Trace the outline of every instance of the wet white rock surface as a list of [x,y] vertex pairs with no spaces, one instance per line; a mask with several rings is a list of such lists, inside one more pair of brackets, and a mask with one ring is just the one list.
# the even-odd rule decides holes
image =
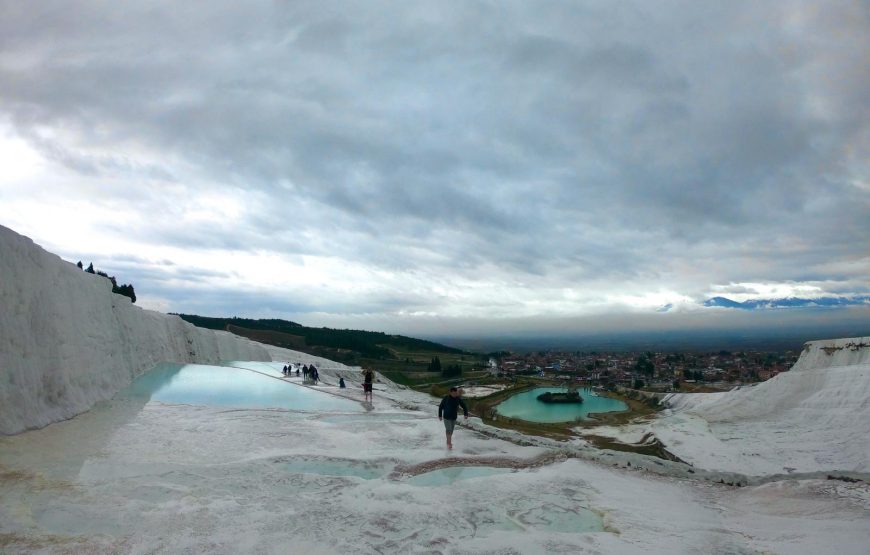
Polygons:
[[[463,427],[457,428],[453,452],[445,451],[443,427],[434,415],[437,401],[383,382],[376,384],[375,404],[356,414],[282,409],[211,407],[117,398],[71,420],[0,440],[0,547],[7,553],[518,553],[820,553],[861,553],[869,541],[866,485],[820,480],[779,482],[741,489],[571,459],[523,469],[483,470],[435,485],[389,474],[396,468],[432,464],[467,466],[468,462],[506,459],[532,462],[553,452],[547,443],[522,446]],[[334,387],[327,369],[326,384],[314,389],[361,399],[362,391]],[[263,376],[279,387],[302,387],[279,378]]]

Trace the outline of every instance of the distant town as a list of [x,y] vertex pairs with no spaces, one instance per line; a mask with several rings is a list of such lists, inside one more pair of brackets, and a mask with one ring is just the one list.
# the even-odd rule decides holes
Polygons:
[[798,359],[800,351],[777,353],[754,351],[722,351],[708,353],[664,352],[626,352],[622,353],[541,351],[530,353],[497,353],[489,359],[490,373],[503,377],[533,375],[558,381],[573,382],[583,385],[621,386],[627,388],[654,391],[718,391],[730,389],[737,385],[764,381],[790,368]]

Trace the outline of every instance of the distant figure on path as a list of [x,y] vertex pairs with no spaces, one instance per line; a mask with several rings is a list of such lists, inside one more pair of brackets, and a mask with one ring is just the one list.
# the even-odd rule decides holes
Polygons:
[[302,369],[303,379],[303,380],[307,380],[308,378],[309,373],[309,369],[307,365],[304,365]]
[[282,374],[286,376],[288,372],[288,368],[287,365],[284,365],[282,369]]
[[346,385],[344,381],[343,377],[340,377],[339,382],[339,387],[343,389],[346,388]]
[[465,421],[468,417],[468,408],[466,404],[459,395],[459,391],[457,387],[451,387],[448,395],[444,397],[439,405],[438,414],[439,421],[443,420],[445,428],[447,448],[452,450],[452,435],[458,415],[458,408],[463,407]]
[[298,366],[297,365],[296,372],[296,377],[299,377],[300,375],[300,370]]
[[312,364],[309,368],[309,375],[313,381],[315,386],[316,385],[319,378],[319,375],[316,367]]
[[373,394],[373,386],[374,372],[369,368],[363,369],[363,380],[364,396],[364,400],[371,402]]

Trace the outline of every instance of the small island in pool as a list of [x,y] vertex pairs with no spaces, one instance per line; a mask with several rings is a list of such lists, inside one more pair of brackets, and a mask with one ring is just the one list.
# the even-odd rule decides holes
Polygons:
[[576,390],[570,390],[566,392],[546,392],[537,396],[538,400],[545,403],[582,403],[583,399]]

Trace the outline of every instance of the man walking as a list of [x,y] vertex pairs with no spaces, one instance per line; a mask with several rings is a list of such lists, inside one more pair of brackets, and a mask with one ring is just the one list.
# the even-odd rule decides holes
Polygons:
[[459,395],[458,387],[451,387],[448,395],[443,398],[439,406],[438,414],[439,420],[443,420],[446,432],[447,449],[452,449],[452,435],[458,415],[458,408],[461,406],[464,412],[464,416],[467,421],[468,415],[468,408],[466,404]]
[[373,390],[373,386],[374,372],[369,368],[362,370],[363,376],[364,402],[372,402]]

